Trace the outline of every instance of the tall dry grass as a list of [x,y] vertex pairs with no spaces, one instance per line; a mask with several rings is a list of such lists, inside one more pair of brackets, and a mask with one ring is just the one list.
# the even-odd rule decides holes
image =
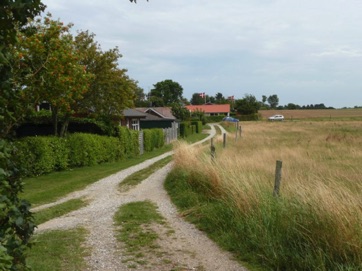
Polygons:
[[[189,182],[198,183],[210,197],[221,199],[234,207],[239,216],[244,218],[245,224],[241,226],[246,234],[254,235],[253,246],[260,250],[262,260],[280,268],[290,265],[299,270],[318,265],[320,271],[339,266],[336,270],[350,270],[348,266],[362,267],[362,122],[351,122],[293,122],[273,123],[257,122],[243,123],[243,137],[236,142],[233,135],[228,136],[226,149],[222,149],[221,136],[216,141],[216,159],[212,162],[208,148],[202,147],[190,147],[186,145],[179,145],[174,156],[176,167],[190,173]],[[283,160],[281,191],[279,198],[272,198],[276,160]],[[257,242],[269,243],[267,245],[258,247]],[[249,237],[244,237],[247,243]]]

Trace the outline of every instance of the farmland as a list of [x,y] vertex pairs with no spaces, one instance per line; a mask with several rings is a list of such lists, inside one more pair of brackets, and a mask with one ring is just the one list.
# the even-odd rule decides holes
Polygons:
[[[255,265],[264,266],[268,270],[360,270],[362,266],[362,184],[361,180],[362,170],[362,122],[353,120],[359,110],[351,110],[349,118],[342,109],[338,119],[348,118],[351,120],[317,121],[304,120],[279,122],[242,122],[243,135],[236,142],[231,133],[228,137],[226,149],[222,147],[221,138],[216,141],[216,159],[212,160],[208,148],[192,148],[181,144],[175,153],[175,168],[167,180],[166,184],[175,202],[183,211],[187,218],[194,222],[222,246],[234,252],[239,259]],[[277,159],[283,162],[280,197],[273,197],[275,166]],[[328,117],[327,110],[322,110],[318,118]],[[296,113],[311,114],[310,110],[300,111],[293,111],[296,117]],[[286,110],[278,112],[288,117]]]
[[339,120],[344,119],[355,119],[362,120],[362,109],[323,109],[319,110],[260,110],[259,112],[263,119],[267,119],[268,117],[277,114],[283,114],[286,120],[305,119],[315,119],[313,120],[322,119],[331,119],[335,120],[335,119]]

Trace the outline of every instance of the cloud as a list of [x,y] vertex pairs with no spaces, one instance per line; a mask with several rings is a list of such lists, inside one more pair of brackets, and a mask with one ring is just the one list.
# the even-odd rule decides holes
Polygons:
[[[362,95],[356,91],[360,85],[358,72],[361,65],[362,32],[360,11],[362,7],[361,1],[327,0],[312,1],[264,0],[245,1],[241,0],[219,1],[196,0],[191,1],[170,0],[166,1],[158,0],[139,0],[136,5],[126,0],[83,1],[57,0],[44,0],[49,11],[66,22],[73,22],[75,29],[88,30],[96,34],[96,38],[105,50],[118,46],[123,56],[120,65],[128,70],[131,77],[139,81],[140,86],[146,89],[161,80],[170,79],[178,81],[184,88],[184,95],[188,98],[200,89],[214,93],[223,92],[225,96],[236,95],[241,98],[245,93],[254,93],[258,95],[264,91],[274,90],[281,97],[290,97],[290,92],[302,92],[294,97],[303,97],[303,93],[322,93],[350,89],[348,100],[333,100],[333,95],[326,97],[326,101],[316,101],[337,106],[352,106],[358,99],[362,101]],[[312,104],[313,96],[301,99],[300,103],[307,102]]]

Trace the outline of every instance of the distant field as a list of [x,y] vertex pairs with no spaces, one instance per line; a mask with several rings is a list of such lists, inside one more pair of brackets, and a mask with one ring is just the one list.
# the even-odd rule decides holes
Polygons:
[[362,109],[326,109],[324,110],[260,110],[259,113],[261,114],[263,119],[267,119],[270,115],[271,116],[275,114],[280,114],[284,115],[285,119],[307,119],[312,118],[319,119],[317,118],[324,119],[328,118],[331,119],[339,118],[354,119],[362,119]]

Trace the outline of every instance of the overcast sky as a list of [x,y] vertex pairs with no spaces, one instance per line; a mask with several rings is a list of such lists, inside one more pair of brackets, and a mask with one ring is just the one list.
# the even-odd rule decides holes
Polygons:
[[362,106],[362,0],[305,0],[301,1],[281,0],[189,0],[138,0],[136,5],[128,0],[42,0],[53,17],[67,23],[74,22],[74,30],[88,30],[94,33],[103,50],[118,47],[123,56],[120,62],[120,68],[127,68],[130,78],[137,80],[146,93],[158,82],[168,79],[178,82],[183,88],[184,97],[190,99],[193,93],[204,92],[212,97],[219,91],[226,97],[233,95],[237,98],[241,98],[246,94],[252,94],[260,101],[264,95],[278,94],[280,106],[290,103],[302,105],[323,103],[337,108],[345,107]]

